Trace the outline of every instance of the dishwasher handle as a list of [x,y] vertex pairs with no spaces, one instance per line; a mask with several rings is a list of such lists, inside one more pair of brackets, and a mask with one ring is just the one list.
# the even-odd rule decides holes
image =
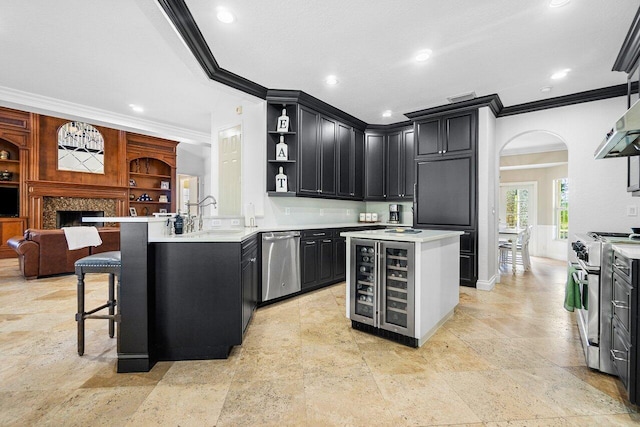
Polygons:
[[267,233],[263,234],[263,238],[262,236],[263,241],[274,241],[285,240],[295,238],[300,236],[300,233],[296,231],[297,232],[277,233]]

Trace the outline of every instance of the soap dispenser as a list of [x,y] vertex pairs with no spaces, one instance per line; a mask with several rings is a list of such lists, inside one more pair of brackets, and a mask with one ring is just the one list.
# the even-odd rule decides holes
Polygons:
[[178,235],[183,234],[184,221],[181,215],[178,213],[175,218],[174,228],[175,230],[175,234]]

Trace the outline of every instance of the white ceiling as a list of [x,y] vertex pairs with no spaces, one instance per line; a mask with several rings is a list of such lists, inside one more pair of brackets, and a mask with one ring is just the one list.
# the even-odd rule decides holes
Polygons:
[[[625,83],[627,76],[610,70],[638,7],[639,0],[596,1],[574,0],[564,8],[550,9],[547,0],[402,0],[297,1],[289,0],[185,0],[220,66],[266,87],[304,91],[368,123],[391,123],[407,120],[401,114],[447,103],[447,97],[473,91],[479,96],[497,93],[506,106]],[[187,141],[206,141],[210,133],[211,115],[220,104],[231,105],[258,100],[209,80],[153,0],[88,1],[84,0],[3,0],[0,12],[0,48],[3,56],[0,68],[0,105],[43,111],[52,110],[130,128]],[[238,20],[229,26],[215,21],[215,10],[223,5],[230,8]],[[413,61],[416,50],[431,48],[434,55],[423,64]],[[565,80],[552,82],[548,76],[564,67],[572,70]],[[322,81],[329,74],[336,74],[340,84],[329,88]],[[127,105],[133,103],[145,107],[145,113],[133,113]],[[381,118],[381,111],[389,109],[394,112],[391,118]],[[541,94],[540,87],[552,85],[553,91]]]

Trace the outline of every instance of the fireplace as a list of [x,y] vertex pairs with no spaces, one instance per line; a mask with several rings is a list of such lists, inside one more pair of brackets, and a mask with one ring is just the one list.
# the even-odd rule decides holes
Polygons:
[[[72,210],[66,211],[60,210],[56,212],[56,228],[79,226],[83,225],[82,221],[82,217],[104,217],[104,211],[84,211]],[[99,227],[103,227],[105,223],[101,222],[91,224]]]
[[[90,198],[68,197],[51,197],[43,196],[42,228],[47,229],[51,229],[60,228],[66,226],[73,226],[88,225],[81,222],[82,217],[98,216],[103,217],[111,217],[116,216],[116,199]],[[97,223],[93,223],[89,225],[103,226],[113,224]]]

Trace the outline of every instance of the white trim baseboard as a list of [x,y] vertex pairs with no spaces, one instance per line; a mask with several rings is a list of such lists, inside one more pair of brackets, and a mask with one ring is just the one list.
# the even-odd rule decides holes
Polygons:
[[476,283],[476,288],[479,290],[487,291],[491,291],[494,289],[496,282],[496,275],[493,275],[490,279],[486,281],[484,280],[478,280]]

